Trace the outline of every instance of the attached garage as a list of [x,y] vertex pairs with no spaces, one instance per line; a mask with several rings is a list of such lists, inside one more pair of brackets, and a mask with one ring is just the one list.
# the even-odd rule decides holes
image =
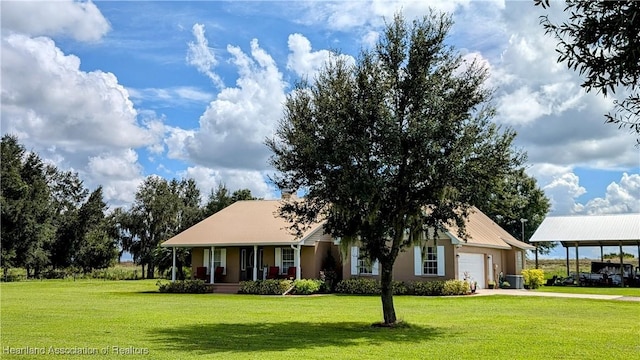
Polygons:
[[485,265],[484,260],[485,256],[483,254],[463,253],[458,253],[458,279],[465,279],[465,272],[467,272],[473,281],[477,282],[477,287],[481,289],[486,287],[485,280],[486,279],[485,272]]

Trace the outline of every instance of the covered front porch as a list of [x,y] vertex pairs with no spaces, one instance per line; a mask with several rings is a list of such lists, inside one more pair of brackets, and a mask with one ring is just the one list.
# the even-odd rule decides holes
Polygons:
[[[305,256],[305,254],[313,252],[313,247],[305,247],[301,244],[293,245],[289,243],[280,245],[266,244],[238,244],[231,246],[204,246],[192,247],[191,260],[192,278],[202,280],[209,284],[237,284],[242,281],[253,281],[274,278],[280,278],[301,279],[305,272],[312,272],[311,267],[315,268],[314,264],[307,264],[309,260],[313,261],[314,257]],[[176,280],[176,247],[172,247],[173,259],[171,277],[172,282]],[[303,257],[305,259],[306,269],[301,266]]]

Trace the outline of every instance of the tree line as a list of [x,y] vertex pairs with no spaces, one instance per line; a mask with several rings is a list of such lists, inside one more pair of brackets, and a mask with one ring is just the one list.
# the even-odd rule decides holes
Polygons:
[[[129,208],[119,207],[111,210],[104,200],[102,185],[91,191],[84,184],[77,172],[60,170],[54,165],[45,163],[37,153],[26,150],[15,135],[3,135],[1,142],[1,181],[0,185],[1,227],[1,261],[5,277],[10,268],[25,268],[28,277],[41,277],[57,271],[66,270],[87,273],[95,269],[107,268],[119,261],[125,251],[131,254],[135,263],[143,267],[143,275],[151,279],[157,269],[161,271],[168,269],[172,262],[170,251],[159,246],[164,241],[238,200],[255,199],[247,188],[231,192],[222,184],[211,190],[206,203],[202,204],[200,191],[193,179],[168,180],[157,176],[148,176],[138,188],[133,203]],[[186,248],[178,252],[179,276],[183,277],[182,266],[190,266],[190,253]]]

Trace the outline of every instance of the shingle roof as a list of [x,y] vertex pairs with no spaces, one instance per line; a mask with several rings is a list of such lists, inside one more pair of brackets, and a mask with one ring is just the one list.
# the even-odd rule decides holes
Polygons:
[[624,245],[634,245],[640,243],[640,213],[634,213],[632,214],[600,215],[580,216],[569,216],[547,217],[541,224],[531,238],[531,242],[541,242],[560,241],[566,243],[578,243],[581,245],[597,246],[603,244],[617,245],[621,243]]
[[[503,249],[510,249],[514,247],[522,249],[535,249],[535,247],[520,241],[515,238],[478,209],[473,207],[466,224],[466,230],[468,237],[466,242],[460,241],[461,245],[484,247]],[[452,226],[449,230],[451,236],[457,237],[457,227]]]
[[[278,245],[297,244],[315,232],[323,223],[316,223],[304,233],[302,239],[297,239],[287,228],[291,225],[283,218],[278,216],[278,210],[281,203],[280,200],[254,200],[237,202],[164,242],[162,246],[169,247],[226,246],[251,245]],[[467,242],[460,242],[464,245],[504,249],[511,249],[512,246],[523,249],[534,249],[530,245],[520,242],[508,233],[478,209],[474,208],[468,219],[466,229],[469,236]],[[449,229],[454,238],[458,231],[454,226]]]
[[163,243],[162,246],[169,247],[177,246],[184,247],[202,246],[237,245],[279,245],[296,244],[315,231],[321,224],[316,224],[306,231],[302,239],[298,239],[287,229],[290,225],[286,219],[278,216],[278,210],[281,203],[280,200],[248,200],[246,201],[238,201],[198,223]]

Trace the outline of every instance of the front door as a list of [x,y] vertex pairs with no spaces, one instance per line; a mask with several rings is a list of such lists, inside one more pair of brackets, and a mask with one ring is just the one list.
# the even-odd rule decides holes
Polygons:
[[253,280],[254,256],[254,247],[244,247],[240,249],[240,281],[248,281]]

